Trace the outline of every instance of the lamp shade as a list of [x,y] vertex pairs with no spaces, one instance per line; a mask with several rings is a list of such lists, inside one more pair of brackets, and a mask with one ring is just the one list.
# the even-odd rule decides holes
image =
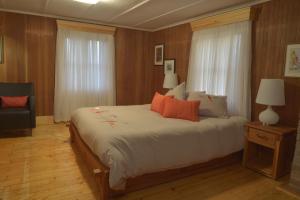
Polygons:
[[276,106],[285,105],[284,85],[284,81],[281,79],[262,79],[260,83],[260,84],[256,100],[256,103],[265,105]]
[[169,73],[165,74],[164,80],[163,87],[164,88],[170,89],[176,87],[178,84],[177,74],[173,73]]

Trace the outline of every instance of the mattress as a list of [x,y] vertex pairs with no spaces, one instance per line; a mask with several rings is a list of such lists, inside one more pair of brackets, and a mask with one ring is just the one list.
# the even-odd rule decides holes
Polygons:
[[225,156],[243,149],[244,139],[244,126],[246,119],[237,116],[233,116],[228,118],[200,118],[200,122],[194,122],[178,119],[164,118],[157,113],[150,110],[150,105],[137,105],[135,106],[105,106],[89,108],[82,108],[75,111],[72,115],[71,119],[83,140],[101,161],[105,165],[110,168],[109,183],[110,187],[117,190],[124,189],[126,185],[126,179],[149,173],[184,167],[208,161],[217,158]]

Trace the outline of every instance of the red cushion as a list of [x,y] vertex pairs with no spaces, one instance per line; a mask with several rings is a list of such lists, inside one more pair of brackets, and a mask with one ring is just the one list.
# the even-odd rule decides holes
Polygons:
[[166,96],[162,95],[157,92],[156,92],[153,98],[151,105],[151,110],[159,113],[162,114],[163,110],[164,110],[165,102],[167,99],[171,99],[175,97],[171,96]]
[[11,108],[22,107],[26,107],[27,102],[28,100],[28,96],[2,96],[0,97],[1,99],[2,104],[1,102],[2,109],[3,108]]
[[200,101],[189,101],[173,99],[167,99],[165,102],[165,104],[163,112],[163,117],[174,118],[187,120],[194,121],[199,121],[199,109]]

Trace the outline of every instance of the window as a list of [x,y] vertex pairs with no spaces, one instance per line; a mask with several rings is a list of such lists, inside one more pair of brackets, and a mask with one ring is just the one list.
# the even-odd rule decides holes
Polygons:
[[83,32],[61,28],[58,29],[57,43],[55,92],[54,113],[55,121],[68,121],[72,112],[76,109],[82,107],[104,105],[115,105],[115,94],[114,51],[114,40],[112,35],[107,34]]
[[190,60],[187,85],[189,91],[206,91],[208,94],[221,95],[227,96],[228,108],[230,114],[239,115],[250,118],[250,62],[251,40],[251,21],[242,22],[194,32],[193,35]]

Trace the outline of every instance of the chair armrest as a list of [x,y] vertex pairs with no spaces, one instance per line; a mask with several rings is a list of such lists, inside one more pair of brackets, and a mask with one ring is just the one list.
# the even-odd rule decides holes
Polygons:
[[30,111],[31,123],[31,127],[34,128],[36,127],[36,116],[35,101],[35,96],[29,96],[29,107]]

